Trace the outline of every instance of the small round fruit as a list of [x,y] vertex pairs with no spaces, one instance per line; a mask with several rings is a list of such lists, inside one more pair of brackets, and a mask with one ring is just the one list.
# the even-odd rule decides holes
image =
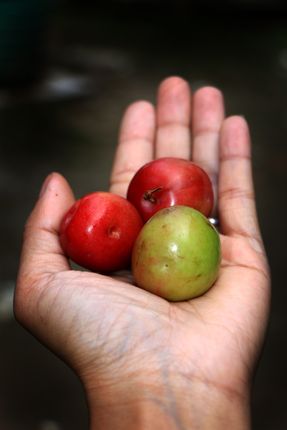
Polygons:
[[74,203],[63,219],[60,228],[60,242],[63,250],[67,256],[76,263],[84,267],[93,271],[104,272],[109,272],[124,269],[129,267],[132,249],[136,238],[143,224],[140,216],[132,204],[125,199],[115,194],[104,192],[96,192],[87,195]]
[[169,157],[165,157],[150,162],[146,164],[135,174],[130,183],[127,194],[127,198],[138,210],[144,221],[146,221],[158,211],[166,207],[178,205],[183,205],[192,207],[202,212],[205,216],[209,216],[213,207],[213,191],[211,182],[206,172],[200,167],[194,163],[184,159]]
[[143,227],[134,245],[132,257],[132,270],[135,282],[138,286],[155,294],[171,301],[178,301],[190,299],[203,294],[212,286],[217,277],[219,269],[221,256],[220,247],[220,239],[216,230],[204,215],[190,207],[180,206],[174,206],[160,211],[151,218]]

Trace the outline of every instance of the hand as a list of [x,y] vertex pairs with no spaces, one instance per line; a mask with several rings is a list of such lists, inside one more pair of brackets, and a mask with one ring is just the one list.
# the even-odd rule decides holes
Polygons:
[[160,84],[156,109],[149,102],[139,101],[129,106],[123,118],[111,179],[111,191],[124,196],[130,179],[141,165],[157,157],[169,156],[190,158],[205,168],[212,178],[218,201],[217,209],[220,221],[223,260],[218,280],[208,293],[191,301],[172,303],[131,285],[130,274],[110,277],[88,272],[71,270],[69,264],[60,247],[58,236],[60,220],[74,201],[73,193],[63,177],[55,173],[46,179],[40,196],[26,226],[15,299],[15,313],[18,320],[76,371],[85,386],[91,414],[91,428],[198,429],[222,429],[224,424],[231,429],[246,429],[249,425],[249,393],[255,364],[262,346],[269,311],[269,275],[268,266],[258,226],[254,199],[250,155],[250,140],[247,123],[240,117],[224,118],[224,104],[222,95],[216,88],[206,87],[198,90],[192,97],[187,83],[179,78],[168,78]]

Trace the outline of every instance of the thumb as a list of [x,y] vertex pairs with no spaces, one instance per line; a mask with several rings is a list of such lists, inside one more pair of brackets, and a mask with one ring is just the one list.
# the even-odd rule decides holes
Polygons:
[[57,272],[69,269],[69,264],[61,248],[58,235],[61,222],[64,215],[74,202],[74,197],[71,189],[66,180],[59,173],[52,173],[46,179],[42,187],[39,198],[26,224],[24,234],[22,251],[17,286],[17,290],[23,290],[24,294],[33,284],[34,286],[42,275],[49,273]]

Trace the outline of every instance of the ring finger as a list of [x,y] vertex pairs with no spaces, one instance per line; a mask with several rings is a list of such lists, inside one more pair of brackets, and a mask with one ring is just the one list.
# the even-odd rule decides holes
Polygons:
[[224,111],[224,102],[222,94],[219,90],[213,87],[203,87],[195,92],[193,99],[192,116],[192,132],[193,136],[192,149],[192,160],[199,165],[208,173],[213,185],[215,199],[215,203],[213,211],[213,215],[215,215],[217,211],[218,178],[219,162],[219,141],[220,131],[225,114]]

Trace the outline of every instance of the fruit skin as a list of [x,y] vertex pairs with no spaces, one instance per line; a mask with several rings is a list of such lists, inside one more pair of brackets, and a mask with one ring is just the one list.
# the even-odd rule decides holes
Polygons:
[[135,282],[138,286],[155,294],[171,301],[178,301],[190,299],[201,295],[209,289],[216,280],[220,266],[221,252],[219,235],[216,230],[204,215],[192,208],[183,206],[174,206],[160,211],[151,218],[143,227],[134,245],[132,257],[132,271]]
[[143,224],[140,216],[132,204],[122,197],[111,193],[103,192],[96,192],[87,195],[76,202],[65,215],[60,226],[60,243],[65,254],[78,264],[93,271],[104,272],[109,272],[124,269],[129,266],[133,244]]
[[193,162],[179,158],[165,157],[150,162],[146,164],[135,174],[130,183],[127,194],[127,198],[137,209],[145,222],[160,209],[176,205],[183,205],[192,207],[202,212],[205,216],[209,216],[213,207],[213,191],[211,182],[208,176],[204,170]]

